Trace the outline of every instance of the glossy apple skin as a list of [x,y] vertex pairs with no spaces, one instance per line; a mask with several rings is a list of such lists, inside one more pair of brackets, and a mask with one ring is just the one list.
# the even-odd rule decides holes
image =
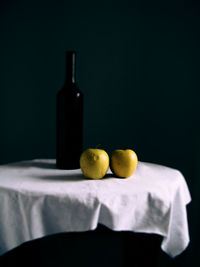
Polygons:
[[88,148],[90,149],[86,149],[81,155],[80,160],[80,166],[83,173],[85,177],[93,179],[100,179],[104,177],[108,170],[109,166],[109,157],[106,151],[102,149],[98,149]]
[[116,150],[112,152],[111,157],[111,165],[110,167],[112,171],[117,177],[126,178],[132,176],[136,169],[137,168],[138,160],[137,154],[132,150],[131,149],[128,149],[124,150]]

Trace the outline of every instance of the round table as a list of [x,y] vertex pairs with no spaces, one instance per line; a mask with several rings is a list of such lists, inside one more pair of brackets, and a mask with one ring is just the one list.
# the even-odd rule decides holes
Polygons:
[[129,231],[135,233],[155,234],[162,237],[161,249],[173,258],[185,250],[189,242],[189,237],[186,206],[191,200],[190,194],[185,180],[181,172],[175,169],[151,163],[143,162],[139,162],[135,173],[130,177],[126,179],[121,179],[114,176],[109,169],[107,175],[103,179],[97,180],[86,179],[83,175],[80,169],[74,170],[62,170],[56,169],[56,164],[55,159],[37,159],[33,160],[12,163],[0,166],[0,255],[16,247],[25,242],[53,234],[71,232],[83,232],[96,229],[99,224],[103,225],[114,231]]

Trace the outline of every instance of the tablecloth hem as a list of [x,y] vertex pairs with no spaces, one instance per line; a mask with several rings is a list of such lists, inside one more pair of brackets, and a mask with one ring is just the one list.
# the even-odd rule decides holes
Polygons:
[[188,241],[184,247],[175,253],[171,253],[166,247],[165,249],[165,246],[161,244],[161,248],[163,252],[165,252],[170,258],[174,259],[184,252],[188,247],[190,243],[190,241]]

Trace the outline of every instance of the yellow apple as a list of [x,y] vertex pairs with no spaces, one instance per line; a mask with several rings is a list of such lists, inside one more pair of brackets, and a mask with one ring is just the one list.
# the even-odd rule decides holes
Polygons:
[[136,169],[138,162],[138,158],[136,154],[133,150],[129,149],[125,149],[127,150],[116,150],[112,152],[111,157],[111,169],[114,174],[118,177],[126,178],[132,176]]
[[83,173],[85,177],[93,179],[99,179],[104,177],[108,170],[109,166],[109,157],[105,150],[101,149],[96,149],[89,148],[91,149],[87,149],[81,154],[80,161],[80,166]]

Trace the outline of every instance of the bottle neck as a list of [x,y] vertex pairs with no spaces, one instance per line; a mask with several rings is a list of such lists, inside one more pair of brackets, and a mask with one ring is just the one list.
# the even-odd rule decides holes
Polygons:
[[65,83],[68,84],[75,84],[76,82],[76,52],[74,51],[67,51],[66,54],[66,76]]

